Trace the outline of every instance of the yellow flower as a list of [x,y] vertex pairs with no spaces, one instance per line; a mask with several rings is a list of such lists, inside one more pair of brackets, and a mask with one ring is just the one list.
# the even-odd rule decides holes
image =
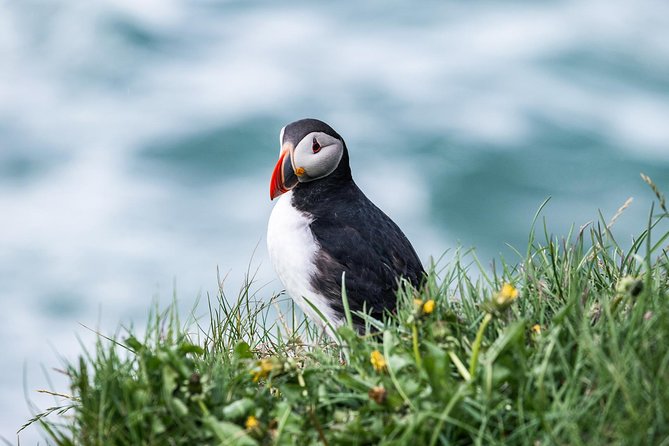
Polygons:
[[424,314],[429,314],[433,312],[435,307],[435,301],[431,299],[425,302],[422,307],[422,310]]
[[255,416],[251,415],[246,419],[245,426],[247,430],[252,430],[258,427],[259,426],[259,422]]
[[372,365],[377,372],[381,372],[385,370],[387,365],[386,361],[383,355],[380,351],[376,350],[371,353],[370,357],[370,361]]
[[413,302],[414,302],[414,306],[418,308],[422,307],[423,303],[423,300],[421,299],[414,299]]
[[509,304],[518,297],[519,291],[511,284],[505,283],[495,299],[496,303],[501,306],[505,306]]
[[256,368],[250,372],[253,376],[253,382],[257,382],[261,379],[266,378],[273,369],[273,362],[269,359],[265,358],[258,361]]
[[537,334],[541,334],[541,326],[538,324],[534,324],[531,329],[532,329],[533,332]]

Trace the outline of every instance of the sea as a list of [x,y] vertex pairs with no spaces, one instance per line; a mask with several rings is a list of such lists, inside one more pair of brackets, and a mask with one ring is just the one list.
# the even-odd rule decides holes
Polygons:
[[328,121],[346,140],[356,181],[366,194],[402,227],[426,265],[434,259],[446,264],[458,248],[474,248],[485,268],[498,258],[514,263],[526,248],[533,217],[544,201],[550,199],[538,218],[538,232],[565,238],[571,228],[610,219],[629,197],[634,199],[612,228],[618,239],[626,244],[646,226],[653,194],[639,176],[644,173],[669,194],[669,2],[645,0],[460,1],[361,1],[67,0],[0,0],[0,438],[8,444],[46,444],[41,432],[31,426],[17,438],[17,429],[36,413],[58,403],[39,390],[70,391],[61,370],[94,344],[96,331],[111,336],[130,326],[141,331],[153,302],[167,306],[175,296],[185,310],[218,292],[220,276],[229,295],[234,296],[250,270],[261,299],[283,290],[270,265],[265,243],[266,224],[273,205],[269,198],[269,179],[279,153],[278,134],[283,125],[306,116]]

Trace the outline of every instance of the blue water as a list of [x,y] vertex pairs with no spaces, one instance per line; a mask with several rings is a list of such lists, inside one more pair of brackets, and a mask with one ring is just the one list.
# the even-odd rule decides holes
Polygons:
[[[200,295],[216,291],[216,268],[228,274],[227,289],[233,295],[251,261],[268,296],[281,288],[268,263],[264,235],[269,211],[268,180],[278,153],[278,131],[286,123],[305,116],[318,117],[332,124],[347,139],[354,175],[364,191],[403,228],[425,262],[458,244],[476,247],[485,263],[495,255],[514,256],[506,243],[523,248],[533,214],[546,197],[553,197],[545,212],[552,233],[565,234],[572,223],[580,225],[596,218],[598,208],[608,219],[630,195],[636,199],[614,228],[625,241],[644,224],[651,196],[638,174],[644,171],[669,193],[669,3],[660,1],[442,2],[343,2],[315,5],[311,2],[244,2],[129,0],[0,0],[0,353],[0,435],[15,443],[15,430],[31,415],[23,391],[42,409],[54,403],[34,390],[50,387],[42,371],[72,360],[94,337],[83,325],[111,333],[121,323],[141,326],[153,298],[168,303],[174,289],[187,308]],[[48,371],[58,391],[68,392],[65,380]],[[39,436],[31,429],[22,436],[22,444],[34,444]]]

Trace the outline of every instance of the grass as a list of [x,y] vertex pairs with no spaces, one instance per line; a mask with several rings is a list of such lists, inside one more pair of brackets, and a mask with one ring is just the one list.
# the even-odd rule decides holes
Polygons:
[[[518,253],[519,263],[494,262],[485,269],[472,252],[455,251],[446,266],[431,266],[427,284],[418,291],[404,283],[398,292],[399,310],[382,322],[366,318],[368,333],[359,336],[348,324],[338,330],[336,343],[307,321],[297,322],[285,297],[258,298],[248,284],[234,301],[221,294],[208,300],[208,320],[192,318],[182,323],[173,305],[163,312],[153,309],[147,331],[141,336],[131,330],[112,339],[100,336],[94,349],[66,368],[71,385],[70,397],[61,397],[62,405],[45,410],[28,423],[39,423],[51,445],[154,445],[371,444],[464,445],[474,444],[581,445],[618,444],[669,445],[669,231],[665,228],[669,215],[661,193],[649,179],[659,203],[629,249],[623,250],[611,231],[612,222],[601,221],[560,238],[531,231],[525,254]],[[283,305],[282,314],[275,315],[276,304]]]

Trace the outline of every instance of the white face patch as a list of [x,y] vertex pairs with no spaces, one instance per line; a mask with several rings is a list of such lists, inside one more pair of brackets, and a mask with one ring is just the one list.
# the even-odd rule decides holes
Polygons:
[[[308,182],[322,178],[332,173],[338,166],[343,154],[343,145],[342,141],[327,134],[322,132],[312,132],[305,136],[294,149],[292,159],[293,165],[300,182]],[[313,149],[317,146],[317,150]]]

